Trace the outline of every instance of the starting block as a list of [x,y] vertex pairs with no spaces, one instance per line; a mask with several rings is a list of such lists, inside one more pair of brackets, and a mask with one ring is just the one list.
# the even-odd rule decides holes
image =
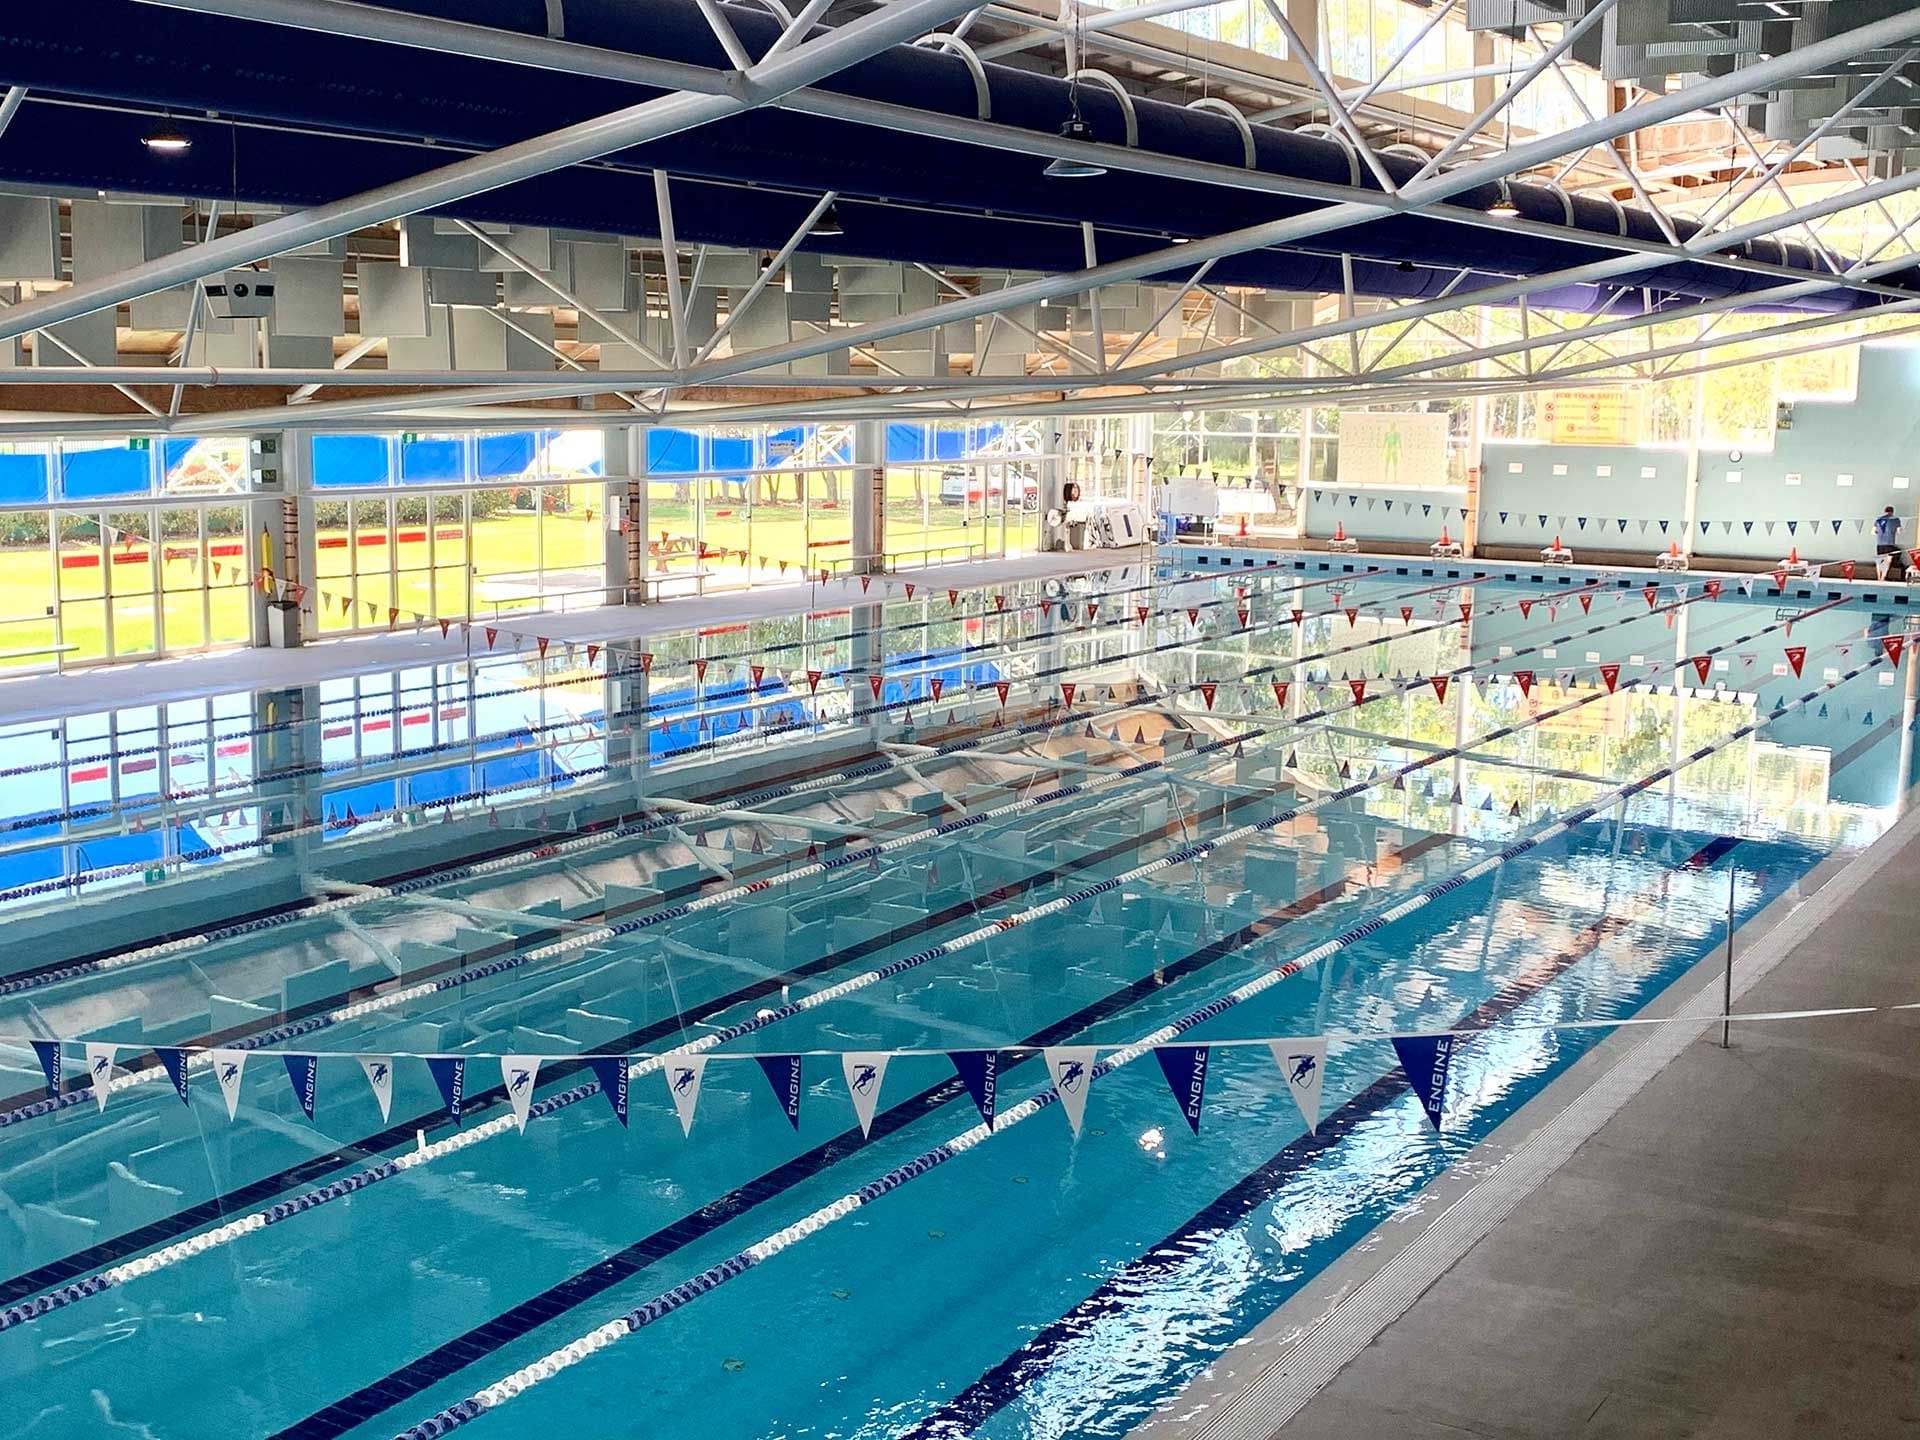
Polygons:
[[1431,558],[1463,558],[1464,553],[1462,544],[1456,541],[1442,540],[1431,545],[1429,551]]
[[1571,550],[1557,544],[1542,549],[1539,553],[1541,562],[1551,564],[1571,564],[1574,560],[1574,554]]
[[1688,557],[1674,550],[1656,555],[1654,564],[1657,572],[1686,572],[1689,568]]
[[1800,559],[1795,552],[1772,567],[1776,571],[1783,571],[1790,576],[1812,579],[1818,579],[1821,569],[1820,562]]
[[1339,553],[1348,554],[1357,553],[1359,549],[1359,542],[1355,539],[1339,535],[1327,541],[1327,550],[1332,553]]

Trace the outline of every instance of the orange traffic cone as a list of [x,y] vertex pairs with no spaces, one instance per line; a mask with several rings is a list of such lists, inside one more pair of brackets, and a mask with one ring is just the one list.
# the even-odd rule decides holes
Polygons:
[[1238,528],[1238,537],[1243,539],[1248,538],[1249,534],[1247,517],[1244,511],[1240,516]]
[[1790,550],[1788,561],[1791,565],[1799,563],[1799,558],[1797,552],[1797,546],[1792,546]]
[[1345,535],[1343,522],[1337,522],[1335,534],[1333,538],[1338,541],[1343,541],[1347,538]]
[[1444,546],[1450,543],[1450,538],[1448,528],[1444,525],[1440,539],[1440,543]]
[[1670,543],[1670,547],[1669,554],[1673,556],[1678,556],[1680,552],[1678,551],[1677,540]]
[[1562,542],[1562,538],[1559,534],[1555,534],[1553,548],[1556,551],[1563,551],[1565,548]]

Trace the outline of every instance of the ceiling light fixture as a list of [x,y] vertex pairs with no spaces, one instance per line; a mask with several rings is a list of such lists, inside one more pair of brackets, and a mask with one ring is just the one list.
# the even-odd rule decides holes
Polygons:
[[[1062,156],[1052,160],[1042,172],[1048,178],[1090,178],[1107,174],[1105,167],[1089,160]],[[1063,123],[1058,133],[1061,139],[1073,142],[1089,144],[1096,143],[1096,138],[1090,126],[1078,115],[1076,99],[1076,113]]]
[[1521,212],[1513,199],[1511,191],[1506,181],[1503,179],[1498,182],[1498,198],[1485,212],[1490,218],[1507,219],[1519,218]]
[[807,232],[811,238],[836,238],[845,235],[845,229],[838,215],[835,203],[831,200]]
[[192,138],[170,124],[164,124],[142,137],[141,143],[149,151],[156,154],[171,155],[185,154],[192,148]]

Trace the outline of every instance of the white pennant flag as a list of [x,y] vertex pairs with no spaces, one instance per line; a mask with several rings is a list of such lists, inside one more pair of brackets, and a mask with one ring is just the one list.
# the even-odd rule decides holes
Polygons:
[[1885,580],[1888,574],[1892,557],[1891,555],[1880,555],[1875,559],[1877,579]]
[[1045,1048],[1043,1055],[1054,1086],[1075,1136],[1080,1135],[1097,1050],[1090,1046]]
[[1269,1041],[1269,1047],[1308,1126],[1310,1134],[1316,1132],[1321,1110],[1321,1097],[1327,1042],[1322,1036],[1305,1039]]
[[510,1055],[501,1057],[500,1061],[503,1080],[507,1090],[518,1129],[524,1134],[536,1085],[537,1075],[542,1057]]
[[870,1133],[889,1057],[887,1052],[850,1052],[842,1055],[843,1071],[864,1136]]
[[89,1041],[85,1046],[88,1069],[96,1101],[101,1111],[105,1108],[109,1084],[118,1046],[113,1044]]
[[685,1135],[689,1136],[702,1083],[707,1056],[702,1055],[673,1056],[662,1066],[671,1098]]
[[212,1050],[210,1057],[218,1084],[227,1107],[230,1121],[236,1118],[241,1089],[241,1079],[247,1052],[243,1050],[227,1049]]
[[356,1056],[358,1061],[372,1089],[380,1109],[383,1123],[389,1122],[390,1118],[393,1084],[391,1057],[379,1056]]

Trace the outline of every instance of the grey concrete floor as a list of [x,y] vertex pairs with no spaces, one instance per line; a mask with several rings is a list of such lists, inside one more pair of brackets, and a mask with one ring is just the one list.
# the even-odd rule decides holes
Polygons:
[[[1284,1440],[1438,1440],[1465,1437],[1697,1437],[1701,1438],[1920,1436],[1920,1011],[1906,1014],[1734,1026],[1732,1050],[1720,1050],[1718,1025],[1661,1072],[1284,1428]],[[1857,897],[1748,992],[1736,1008],[1759,1011],[1920,1000],[1920,840],[1911,841]]]

